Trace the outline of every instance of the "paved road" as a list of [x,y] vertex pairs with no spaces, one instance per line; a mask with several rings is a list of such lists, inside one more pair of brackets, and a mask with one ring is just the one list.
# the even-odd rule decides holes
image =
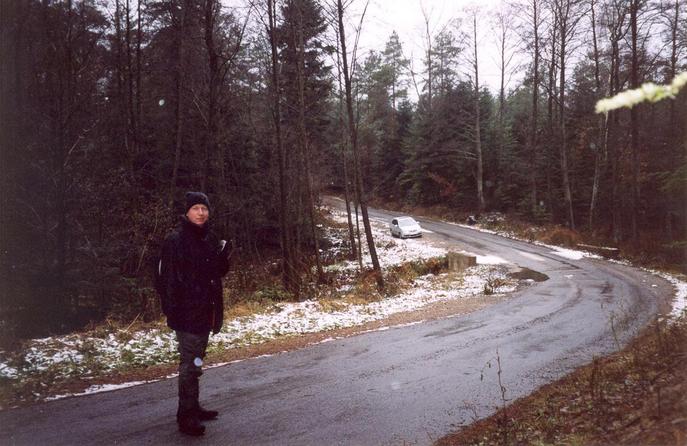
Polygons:
[[[595,357],[616,349],[616,340],[625,341],[652,318],[672,290],[667,282],[632,268],[589,259],[571,261],[552,254],[551,250],[448,224],[420,219],[423,226],[445,241],[480,254],[491,254],[548,275],[551,279],[518,292],[514,298],[472,314],[359,335],[269,357],[259,358],[205,371],[201,393],[207,407],[222,411],[219,420],[210,423],[203,439],[184,438],[175,432],[176,378],[102,394],[67,399],[0,413],[0,445],[13,444],[49,445],[104,444],[373,445],[428,444],[464,422],[490,414],[501,401],[494,360],[498,349],[508,399],[518,398]],[[373,217],[388,219],[388,213],[373,211]]]

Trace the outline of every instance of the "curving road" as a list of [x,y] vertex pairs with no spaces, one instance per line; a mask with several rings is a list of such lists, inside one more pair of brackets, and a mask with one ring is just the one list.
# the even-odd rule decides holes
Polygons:
[[[496,373],[497,349],[508,400],[520,397],[601,355],[611,352],[655,316],[673,291],[666,281],[633,268],[590,259],[572,261],[553,254],[549,249],[441,222],[419,219],[440,240],[479,254],[490,254],[548,275],[550,279],[519,291],[512,299],[478,312],[410,326],[367,333],[269,357],[258,358],[205,371],[201,392],[206,406],[221,411],[219,420],[208,423],[207,435],[200,439],[184,438],[177,433],[174,418],[176,406],[176,378],[117,391],[66,399],[0,413],[0,443],[33,445],[118,444],[354,445],[429,444],[464,423],[490,414],[502,403]],[[387,220],[391,214],[375,210],[370,216]]]

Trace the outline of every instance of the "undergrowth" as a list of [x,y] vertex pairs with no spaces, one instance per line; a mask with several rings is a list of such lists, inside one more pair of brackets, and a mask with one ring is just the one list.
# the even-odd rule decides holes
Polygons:
[[629,444],[684,445],[687,438],[687,399],[683,398],[687,391],[687,321],[684,316],[676,322],[657,320],[643,331],[641,335],[622,351],[605,358],[597,358],[590,364],[580,368],[563,379],[545,386],[531,395],[515,402],[492,415],[438,441],[436,445],[586,445]]

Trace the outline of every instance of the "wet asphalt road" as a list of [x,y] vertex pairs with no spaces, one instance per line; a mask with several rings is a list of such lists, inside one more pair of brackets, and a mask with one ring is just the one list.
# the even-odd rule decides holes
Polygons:
[[[257,358],[205,371],[201,385],[201,397],[206,407],[221,411],[220,419],[207,423],[207,435],[199,439],[184,437],[175,431],[176,378],[117,391],[66,399],[0,413],[0,444],[55,445],[99,444],[378,445],[428,444],[476,417],[486,417],[502,404],[497,378],[496,356],[498,351],[507,400],[518,398],[603,354],[616,350],[655,315],[673,291],[667,282],[636,269],[597,260],[570,260],[551,254],[552,250],[448,224],[419,219],[435,236],[456,246],[483,255],[493,255],[548,275],[550,279],[519,291],[512,299],[472,314],[359,335],[269,357]],[[390,215],[376,210],[370,216],[387,220]]]

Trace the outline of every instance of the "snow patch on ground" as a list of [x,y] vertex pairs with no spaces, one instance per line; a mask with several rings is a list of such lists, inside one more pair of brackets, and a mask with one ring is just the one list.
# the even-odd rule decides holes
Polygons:
[[584,253],[580,251],[573,250],[564,248],[557,248],[550,252],[553,254],[565,258],[573,260],[579,260],[585,257]]
[[483,255],[477,255],[476,258],[478,264],[494,265],[508,263],[507,261],[497,256],[491,255],[481,256]]
[[117,384],[94,385],[79,393],[58,395],[52,396],[45,398],[46,401],[56,400],[72,396],[79,396],[104,392],[126,388],[148,383],[155,382],[155,380],[148,381],[134,381],[125,383]]
[[658,271],[646,269],[646,271],[663,278],[671,283],[675,290],[675,294],[672,305],[672,309],[670,315],[671,317],[676,318],[683,316],[687,316],[687,281],[674,275]]

